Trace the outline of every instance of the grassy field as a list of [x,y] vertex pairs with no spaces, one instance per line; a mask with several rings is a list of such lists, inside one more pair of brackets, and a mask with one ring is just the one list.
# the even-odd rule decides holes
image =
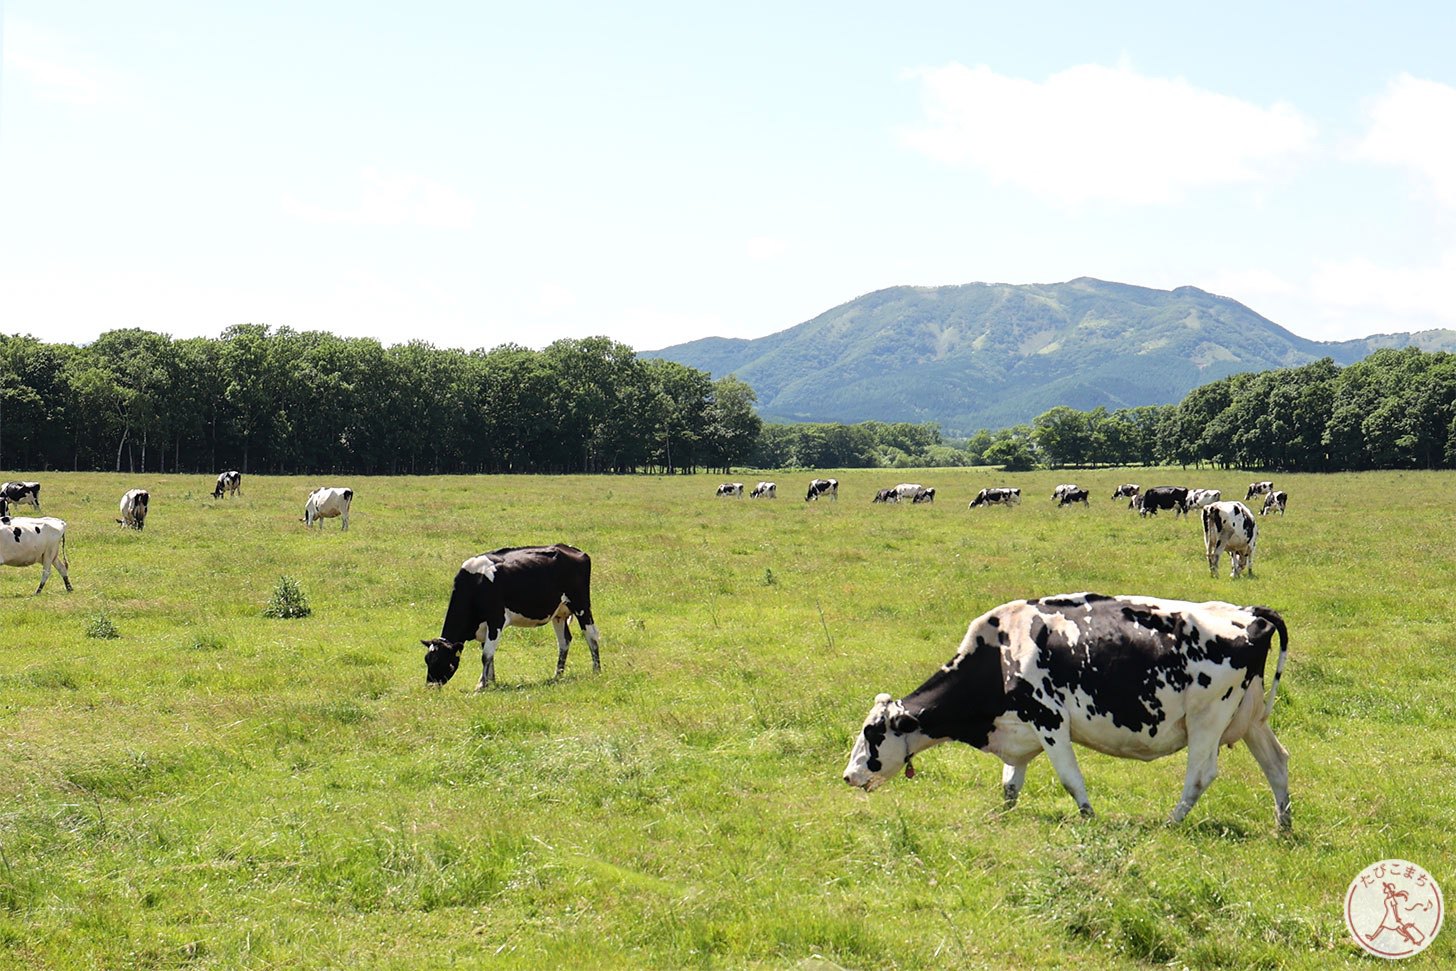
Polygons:
[[[1279,477],[1291,497],[1287,517],[1263,520],[1254,580],[1210,579],[1195,521],[1139,518],[1107,498],[1120,480],[1216,487],[1240,499],[1250,474],[1170,469],[1005,475],[982,470],[841,472],[840,501],[802,502],[807,473],[780,473],[778,501],[714,499],[717,478],[348,478],[356,493],[350,532],[306,530],[298,520],[313,479],[246,477],[241,499],[214,501],[211,476],[41,474],[47,513],[67,519],[73,595],[56,578],[34,599],[38,568],[0,570],[0,967],[114,968],[757,967],[773,968],[1372,967],[1343,929],[1342,893],[1362,866],[1390,856],[1422,863],[1456,896],[1456,641],[1451,610],[1456,561],[1449,472]],[[1220,777],[1181,827],[1163,823],[1182,787],[1182,756],[1145,764],[1078,752],[1098,818],[1082,821],[1044,758],[1034,762],[1018,808],[1001,812],[999,761],[965,746],[945,745],[917,759],[918,774],[865,795],[840,781],[851,739],[877,691],[907,694],[953,653],[970,617],[1010,598],[1083,590],[1273,605],[1289,621],[1291,654],[1272,724],[1291,755],[1294,831],[1276,833],[1267,785],[1246,749],[1224,750]],[[477,696],[478,653],[442,692],[426,691],[420,639],[438,635],[453,574],[463,558],[498,546],[569,541],[592,554],[603,672],[595,677],[581,637],[559,683],[551,628],[506,631],[496,661],[500,687]],[[261,610],[283,573],[297,577],[314,610],[306,620],[266,620]],[[910,479],[939,487],[934,506],[871,506],[872,490]],[[120,493],[135,486],[152,491],[151,517],[143,534],[114,525]],[[967,510],[977,488],[1021,485],[1021,507]],[[1451,927],[1408,967],[1451,967],[1456,960],[1456,927]],[[1047,497],[1059,480],[1093,487],[1091,508],[1056,509]],[[103,612],[121,633],[113,641],[85,636]]]

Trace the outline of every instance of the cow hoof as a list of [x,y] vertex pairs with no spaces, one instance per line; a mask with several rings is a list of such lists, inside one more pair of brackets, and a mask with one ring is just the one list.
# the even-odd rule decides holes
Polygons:
[[1093,809],[1090,805],[1084,805],[1080,807],[1080,816],[1084,819],[1090,819],[1095,817],[1095,813]]

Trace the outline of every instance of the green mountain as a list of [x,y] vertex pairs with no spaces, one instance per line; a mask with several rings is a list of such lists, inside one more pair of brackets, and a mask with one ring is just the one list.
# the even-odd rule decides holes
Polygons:
[[1064,283],[1043,285],[972,284],[940,287],[895,287],[868,294],[786,330],[755,340],[708,338],[642,354],[681,362],[719,376],[733,373],[755,389],[762,417],[780,421],[937,421],[951,434],[1018,424],[1060,403],[1084,410],[1177,402],[1192,388],[1232,373],[1303,364],[1327,356],[1344,365],[1381,348],[1414,344],[1426,350],[1456,350],[1456,330],[1380,335],[1338,343],[1303,339],[1234,300],[1188,286],[1166,291],[1082,278]]

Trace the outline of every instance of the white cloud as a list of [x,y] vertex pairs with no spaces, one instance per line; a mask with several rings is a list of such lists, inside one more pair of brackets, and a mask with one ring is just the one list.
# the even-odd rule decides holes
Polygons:
[[1437,199],[1444,205],[1456,207],[1456,88],[1403,74],[1388,85],[1384,93],[1370,102],[1368,109],[1370,128],[1354,151],[1358,158],[1410,169],[1429,182]]
[[1425,266],[1382,266],[1364,257],[1322,263],[1313,272],[1310,283],[1311,299],[1337,312],[1357,312],[1365,321],[1365,333],[1445,327],[1456,328],[1456,308],[1450,301],[1450,283],[1456,276],[1456,251],[1447,251],[1436,262]]
[[124,85],[120,77],[75,48],[65,38],[23,20],[10,20],[5,25],[0,62],[8,76],[33,91],[40,100],[90,107],[110,105],[123,101]]
[[285,213],[305,222],[332,225],[387,227],[411,225],[440,229],[470,229],[473,225],[476,206],[475,201],[447,185],[409,173],[385,172],[368,166],[360,172],[360,188],[358,202],[348,207],[333,207],[301,200],[286,193],[281,202]]
[[1194,188],[1269,180],[1288,160],[1313,146],[1314,123],[1285,102],[1265,107],[1195,87],[1184,80],[1142,76],[1127,66],[1076,65],[1038,82],[999,75],[987,66],[952,65],[913,72],[922,82],[923,123],[900,133],[905,144],[939,162],[981,170],[996,184],[1012,184],[1051,201],[1073,205],[1096,200],[1153,205],[1177,200]]

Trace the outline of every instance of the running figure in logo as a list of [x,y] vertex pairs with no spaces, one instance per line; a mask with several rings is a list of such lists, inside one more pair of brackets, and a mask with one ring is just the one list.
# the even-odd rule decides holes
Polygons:
[[1412,946],[1419,947],[1426,937],[1413,922],[1403,920],[1400,914],[1401,901],[1409,902],[1409,894],[1403,890],[1399,890],[1391,883],[1382,881],[1384,896],[1384,910],[1380,924],[1371,933],[1366,935],[1366,940],[1373,944],[1378,936],[1388,930],[1394,931]]

